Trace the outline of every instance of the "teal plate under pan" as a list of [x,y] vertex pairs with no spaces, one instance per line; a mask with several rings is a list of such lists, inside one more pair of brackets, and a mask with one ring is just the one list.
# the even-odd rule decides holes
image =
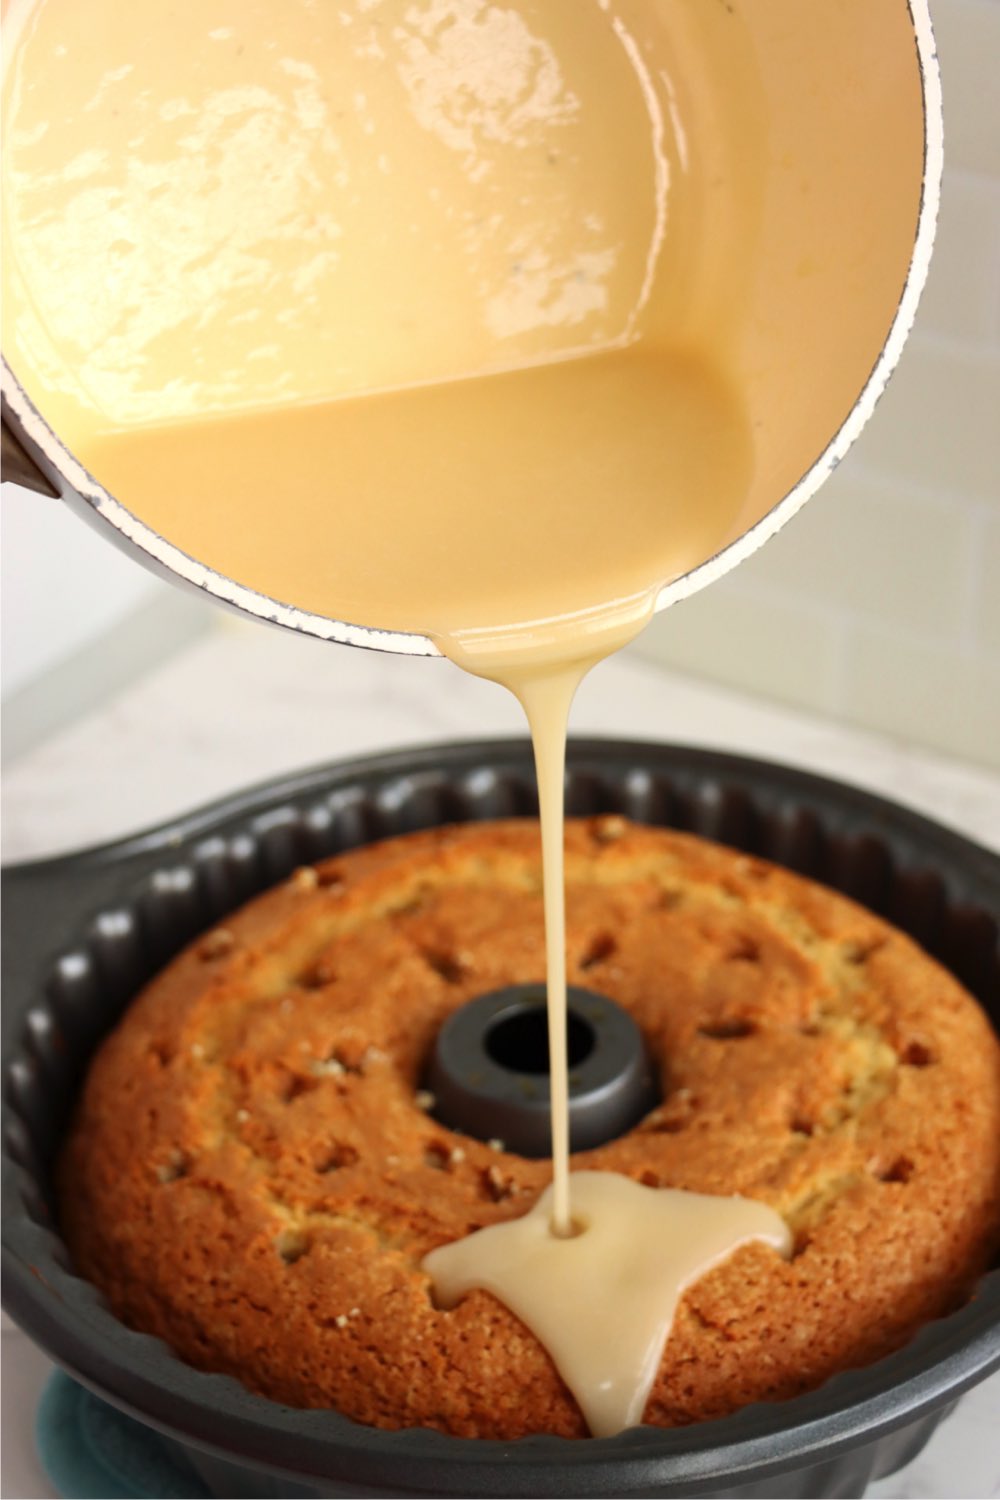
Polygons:
[[52,1484],[64,1500],[198,1500],[210,1494],[188,1464],[177,1445],[103,1401],[59,1371],[51,1377],[43,1393],[36,1418],[36,1443],[41,1463]]

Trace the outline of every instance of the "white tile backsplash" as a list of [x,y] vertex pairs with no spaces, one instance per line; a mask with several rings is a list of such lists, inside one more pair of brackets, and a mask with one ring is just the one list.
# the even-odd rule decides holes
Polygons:
[[[800,706],[826,710],[833,700],[839,676],[838,625],[822,609],[775,591],[759,591],[742,583],[725,581],[678,604],[656,619],[636,644],[638,653],[658,658],[682,669],[711,677],[724,677],[717,667],[738,658],[740,670],[729,679],[745,690],[774,693],[774,677],[779,671],[784,688],[780,696]],[[683,738],[683,725],[676,732]]]
[[905,738],[947,750],[968,744],[970,753],[1000,760],[1000,658],[967,657],[948,647],[857,619],[849,622],[846,633],[846,673],[842,706],[847,718],[868,725],[878,720]]
[[842,464],[820,494],[769,544],[760,550],[733,578],[733,584],[809,604],[820,602],[841,616],[845,612],[953,639],[962,631],[965,617],[964,591],[973,513],[932,494],[902,493],[896,482],[866,475],[859,465]]
[[1000,660],[1000,513],[983,518],[981,534],[977,536],[973,572],[974,583],[971,601],[971,629],[974,639],[983,642],[987,656],[995,661]]
[[1000,3],[996,0],[931,0],[931,8],[941,67],[945,114],[947,159],[950,166],[1000,176],[1000,133],[997,121],[997,69],[1000,62]]
[[[942,185],[942,204],[932,263],[920,310],[920,328],[948,338],[986,347],[995,346],[1000,330],[1000,178],[965,172],[948,166]],[[992,1],[1000,11],[1000,0]]]
[[995,82],[1000,68],[1000,0],[932,0],[944,87],[946,166],[935,260],[911,341],[866,431],[828,485],[785,530],[719,584],[656,619],[637,647],[648,656],[979,761],[1000,767],[1000,119]]
[[938,492],[997,501],[997,477],[1000,470],[1000,349],[982,348],[975,344],[945,343],[923,331],[920,320],[870,423],[846,462],[864,465],[902,483],[935,488]]

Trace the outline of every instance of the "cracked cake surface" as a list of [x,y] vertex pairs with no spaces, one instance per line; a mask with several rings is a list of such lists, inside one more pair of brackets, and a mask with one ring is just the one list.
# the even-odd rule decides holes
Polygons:
[[[549,1180],[550,1166],[456,1134],[434,1120],[420,1078],[436,1030],[453,1009],[483,992],[544,977],[540,847],[536,823],[513,821],[442,828],[369,846],[298,872],[197,940],[147,986],[94,1058],[58,1170],[62,1224],[76,1263],[128,1325],[160,1336],[191,1365],[234,1375],[255,1391],[292,1406],[327,1407],[379,1427],[429,1426],[460,1435],[513,1438],[537,1431],[585,1437],[584,1421],[544,1349],[511,1312],[486,1292],[472,1292],[451,1312],[435,1308],[420,1260],[432,1248],[526,1211]],[[682,1299],[643,1420],[668,1427],[722,1415],[750,1402],[791,1396],[888,1352],[967,1297],[1000,1239],[1000,1044],[972,996],[907,937],[844,897],[770,864],[694,837],[607,817],[569,821],[566,839],[568,979],[608,994],[635,1017],[659,1071],[662,1102],[623,1138],[573,1157],[573,1170],[616,1170],[648,1185],[755,1197],[779,1210],[795,1235],[791,1261],[751,1244],[702,1278]]]

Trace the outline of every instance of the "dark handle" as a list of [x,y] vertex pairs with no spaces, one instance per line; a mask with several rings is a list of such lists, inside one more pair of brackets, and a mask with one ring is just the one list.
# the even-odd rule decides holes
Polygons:
[[57,498],[59,493],[28,455],[5,418],[0,426],[0,476],[5,481],[13,482],[50,497]]

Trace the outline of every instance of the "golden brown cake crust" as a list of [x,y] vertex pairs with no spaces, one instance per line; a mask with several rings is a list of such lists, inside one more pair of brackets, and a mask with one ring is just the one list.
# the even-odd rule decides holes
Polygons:
[[[490,1294],[475,1292],[449,1313],[434,1308],[420,1260],[430,1248],[527,1210],[550,1169],[449,1132],[421,1110],[414,1091],[435,1030],[454,1008],[479,993],[544,975],[540,858],[536,824],[510,821],[434,830],[368,847],[292,876],[194,944],[145,990],[95,1059],[60,1166],[63,1225],[77,1263],[128,1324],[161,1336],[194,1366],[233,1374],[260,1393],[291,1405],[329,1407],[381,1427],[424,1425],[470,1436],[512,1438],[536,1431],[584,1435],[578,1409],[537,1340]],[[751,1401],[792,1395],[887,1352],[965,1297],[996,1244],[1000,1193],[1000,1047],[982,1011],[951,977],[904,936],[848,900],[772,865],[684,835],[603,818],[571,822],[566,835],[569,981],[602,990],[632,1012],[659,1062],[664,1102],[621,1140],[574,1158],[574,1168],[615,1169],[648,1184],[757,1197],[783,1212],[797,1239],[792,1261],[751,1245],[705,1277],[683,1298],[644,1419],[669,1426],[721,1415]]]

